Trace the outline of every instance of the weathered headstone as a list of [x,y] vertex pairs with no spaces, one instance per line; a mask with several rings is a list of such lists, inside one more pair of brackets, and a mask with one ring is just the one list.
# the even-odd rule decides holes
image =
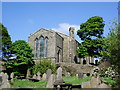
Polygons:
[[38,72],[37,75],[37,80],[41,80],[40,72]]
[[14,81],[13,77],[14,79],[14,75],[13,71],[10,75],[11,80],[12,84]]
[[29,78],[30,76],[30,69],[28,69],[27,72],[26,78]]
[[46,78],[47,82],[52,73],[51,69],[48,69],[46,73],[47,74]]
[[62,68],[60,66],[57,70],[57,78],[58,80],[62,79]]
[[83,78],[83,73],[78,73],[78,78]]
[[112,88],[110,86],[104,83],[103,83],[99,85],[98,88]]
[[42,76],[42,80],[45,81],[46,81],[46,78],[47,76],[45,72]]
[[76,74],[77,79],[78,78],[78,74]]
[[89,80],[88,82],[83,82],[81,85],[82,88],[91,88],[91,84]]
[[96,88],[101,84],[101,80],[100,80],[99,76],[95,77],[92,77],[90,82],[92,87],[92,88]]
[[53,88],[55,86],[53,85],[55,81],[55,75],[53,74],[51,75],[50,76],[48,80],[47,85],[46,87],[49,88]]
[[2,74],[2,83],[1,88],[10,88],[10,84],[8,80],[8,76],[6,72],[5,75],[3,72]]
[[70,76],[70,74],[71,73],[67,72],[65,74],[66,77]]
[[33,75],[33,79],[37,79],[37,76],[35,75]]
[[85,74],[84,72],[83,77],[87,77],[86,72]]

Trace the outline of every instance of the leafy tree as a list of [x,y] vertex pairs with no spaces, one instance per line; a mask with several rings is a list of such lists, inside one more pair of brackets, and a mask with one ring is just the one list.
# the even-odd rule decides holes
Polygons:
[[108,46],[107,45],[107,50],[108,50],[111,63],[115,65],[118,69],[117,69],[120,74],[120,27],[118,27],[118,23],[115,21],[113,21],[111,27],[110,28],[110,32],[106,39],[106,43]]
[[28,44],[23,40],[19,40],[17,41],[16,41],[13,43],[11,48],[10,49],[11,53],[15,55],[16,57],[16,59],[9,59],[6,64],[6,69],[7,67],[8,71],[13,70],[14,73],[19,74],[26,74],[27,70],[27,69],[32,67],[34,63],[32,59],[32,57],[35,55],[32,54],[32,50]]
[[0,47],[1,45],[0,50],[1,54],[0,58],[2,55],[2,60],[7,60],[9,57],[10,52],[8,52],[8,50],[11,46],[12,43],[10,35],[9,35],[6,27],[3,26],[5,25],[0,24],[0,41],[1,39]]
[[77,51],[79,55],[79,57],[92,56],[98,57],[101,56],[101,51],[103,50],[104,46],[104,40],[103,33],[104,29],[103,29],[105,24],[102,22],[104,22],[102,17],[96,16],[89,18],[86,22],[81,24],[80,27],[80,28],[77,32],[77,34],[83,41],[79,47],[79,49]]
[[56,72],[56,65],[51,62],[51,60],[47,59],[40,59],[40,62],[36,63],[34,66],[32,72],[33,70],[33,74],[37,74],[37,72],[40,72],[42,74],[47,73],[45,72],[49,69],[51,69],[53,74],[54,73]]

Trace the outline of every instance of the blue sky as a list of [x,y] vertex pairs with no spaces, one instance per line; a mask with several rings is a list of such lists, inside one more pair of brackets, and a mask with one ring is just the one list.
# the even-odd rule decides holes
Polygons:
[[[68,35],[68,29],[70,26],[74,26],[76,30],[76,32],[79,28],[80,24],[86,22],[90,17],[97,16],[102,16],[105,22],[104,35],[106,36],[109,31],[109,24],[110,20],[112,20],[116,17],[118,17],[118,10],[117,12],[118,3],[116,2],[2,2],[2,23],[3,23],[5,27],[7,27],[9,33],[11,37],[13,42],[17,40],[24,40],[28,41],[28,36],[41,28],[50,29],[57,30],[55,31],[61,32]],[[78,41],[80,41],[79,37],[76,34],[75,36]]]

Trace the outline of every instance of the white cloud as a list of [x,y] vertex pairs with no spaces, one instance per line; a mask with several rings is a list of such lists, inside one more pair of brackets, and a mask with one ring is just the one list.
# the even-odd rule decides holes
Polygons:
[[69,33],[69,29],[70,27],[74,27],[75,29],[75,33],[79,28],[81,26],[77,25],[73,25],[68,23],[63,23],[59,24],[59,27],[57,28],[51,28],[54,30],[58,32],[60,32],[68,35]]

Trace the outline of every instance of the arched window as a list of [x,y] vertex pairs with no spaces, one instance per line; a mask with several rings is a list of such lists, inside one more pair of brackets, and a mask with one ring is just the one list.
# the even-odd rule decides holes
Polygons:
[[35,56],[37,59],[38,55],[38,39],[36,39],[35,42],[36,42],[35,51]]
[[40,57],[44,57],[44,37],[41,36],[40,39]]
[[49,56],[48,55],[48,38],[46,36],[45,41],[45,46],[46,44],[45,49],[45,57]]

